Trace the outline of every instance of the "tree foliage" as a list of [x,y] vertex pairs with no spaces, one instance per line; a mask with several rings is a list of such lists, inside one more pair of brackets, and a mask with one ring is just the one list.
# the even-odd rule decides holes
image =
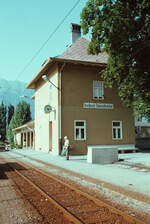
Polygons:
[[14,113],[14,107],[11,103],[8,107],[8,126]]
[[150,117],[150,61],[149,63],[150,55],[150,1],[144,0],[125,0],[127,1],[119,0],[89,0],[83,9],[81,15],[81,24],[84,34],[91,33],[91,41],[89,45],[88,52],[92,54],[97,54],[102,51],[106,51],[108,55],[108,63],[106,68],[102,75],[106,85],[112,87],[115,81],[117,85],[120,97],[127,106],[134,106],[138,112]]
[[16,108],[9,125],[8,130],[8,138],[11,143],[14,141],[14,134],[12,130],[13,129],[18,127],[22,125],[31,120],[30,104],[29,104],[24,101],[23,101],[19,103]]
[[7,134],[9,142],[12,143],[14,142],[14,134],[12,130],[12,129],[17,127],[15,122],[15,118],[13,115],[12,118],[9,124],[8,129],[8,133]]
[[3,141],[6,139],[6,115],[7,111],[6,107],[3,102],[2,102],[0,106],[0,140]]

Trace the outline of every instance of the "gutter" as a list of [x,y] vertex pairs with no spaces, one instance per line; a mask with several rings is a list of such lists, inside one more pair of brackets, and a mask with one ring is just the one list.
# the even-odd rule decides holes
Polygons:
[[105,68],[107,64],[107,63],[94,62],[90,61],[84,61],[78,60],[68,59],[62,58],[50,57],[43,65],[39,72],[35,75],[35,76],[29,83],[26,87],[28,89],[33,89],[35,88],[34,85],[41,77],[44,73],[47,68],[47,67],[56,62],[62,62],[63,64],[66,63],[80,64],[92,66],[96,66]]
[[60,93],[60,102],[58,103],[60,103],[59,118],[59,138],[61,141],[60,147],[61,146],[62,148],[62,73],[64,68],[66,64],[67,63],[63,63],[61,67],[59,72],[60,76],[60,88],[61,92]]

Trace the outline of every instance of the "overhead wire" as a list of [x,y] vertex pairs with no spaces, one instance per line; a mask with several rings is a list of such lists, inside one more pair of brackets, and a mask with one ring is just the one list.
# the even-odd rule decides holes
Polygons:
[[[44,42],[42,45],[36,52],[30,60],[18,74],[16,77],[15,81],[19,79],[19,78],[29,66],[31,64],[41,51],[46,45],[48,42],[54,35],[61,26],[65,21],[67,18],[72,12],[74,10],[81,0],[77,0],[75,4],[73,6],[68,12],[65,16],[56,27],[53,31]],[[7,93],[8,89],[12,88],[10,86],[3,94]]]
[[74,10],[81,0],[78,0],[69,11],[61,21],[56,27],[54,30],[44,42],[42,45],[36,52],[30,60],[19,73],[16,78],[16,80],[18,79],[29,66],[41,51],[45,46],[48,42],[53,36],[56,32],[61,26],[67,18],[72,12]]

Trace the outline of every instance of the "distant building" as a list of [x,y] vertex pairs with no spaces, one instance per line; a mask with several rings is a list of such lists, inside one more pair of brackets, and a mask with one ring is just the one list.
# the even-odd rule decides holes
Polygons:
[[[71,24],[72,44],[63,54],[58,57],[49,58],[42,66],[40,70],[27,86],[28,89],[35,89],[35,150],[41,150],[47,152],[51,151],[55,154],[59,155],[61,151],[64,136],[68,136],[70,143],[72,146],[71,154],[77,155],[86,154],[89,146],[93,145],[103,147],[134,148],[135,140],[135,132],[133,110],[122,105],[116,86],[112,88],[105,88],[101,75],[102,70],[107,66],[107,53],[102,53],[98,55],[88,55],[87,52],[89,41],[81,37],[80,26],[76,24]],[[42,79],[48,77],[49,82],[46,82]]]
[[135,121],[136,136],[137,137],[150,137],[150,122]]
[[33,148],[33,150],[35,145],[34,130],[34,121],[30,121],[25,124],[19,127],[13,129],[14,134],[15,132],[14,138],[14,142],[16,146],[17,149],[17,147],[28,148]]

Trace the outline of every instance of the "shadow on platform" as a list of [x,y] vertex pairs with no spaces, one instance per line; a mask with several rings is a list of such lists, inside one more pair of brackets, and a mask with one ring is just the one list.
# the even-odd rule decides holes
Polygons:
[[17,170],[26,170],[26,168],[25,168],[19,164],[14,162],[10,163],[8,163],[0,164],[0,179],[8,179],[7,173],[10,172]]

